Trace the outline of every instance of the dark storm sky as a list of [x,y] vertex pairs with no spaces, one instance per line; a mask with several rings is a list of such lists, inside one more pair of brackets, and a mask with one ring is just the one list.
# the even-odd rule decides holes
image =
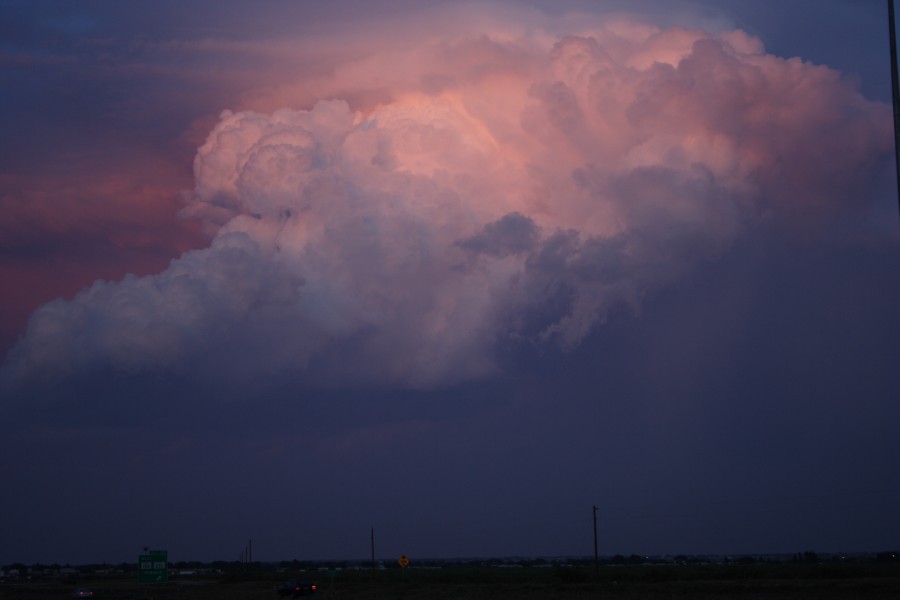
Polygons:
[[0,562],[132,562],[142,547],[167,549],[171,560],[236,559],[250,538],[258,560],[368,557],[370,527],[375,527],[380,558],[592,554],[591,506],[599,505],[601,554],[879,551],[900,545],[900,437],[900,261],[885,4],[878,2],[710,2],[553,2],[124,3],[0,2],[0,275],[3,279],[0,386]]

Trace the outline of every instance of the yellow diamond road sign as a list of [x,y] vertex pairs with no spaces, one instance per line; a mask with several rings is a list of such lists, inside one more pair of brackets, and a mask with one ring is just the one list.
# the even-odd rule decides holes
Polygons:
[[405,569],[409,564],[409,560],[407,556],[406,555],[402,555],[398,560],[398,564],[403,568]]

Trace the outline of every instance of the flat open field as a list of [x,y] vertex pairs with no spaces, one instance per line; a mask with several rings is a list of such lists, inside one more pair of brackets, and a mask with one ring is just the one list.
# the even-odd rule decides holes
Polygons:
[[[463,600],[467,599],[568,600],[594,599],[639,600],[699,599],[742,600],[773,599],[794,600],[899,599],[900,595],[900,565],[872,565],[862,568],[815,566],[806,568],[762,567],[630,567],[626,568],[602,567],[598,576],[593,569],[454,569],[365,572],[316,573],[316,577],[300,574],[317,582],[318,590],[314,598],[322,600]],[[97,600],[277,600],[276,584],[297,574],[262,574],[258,577],[247,573],[222,579],[173,580],[165,584],[142,586],[133,579],[81,579],[75,584],[55,581],[0,584],[0,598],[18,598],[34,600],[71,598],[72,591],[79,586],[89,587]]]

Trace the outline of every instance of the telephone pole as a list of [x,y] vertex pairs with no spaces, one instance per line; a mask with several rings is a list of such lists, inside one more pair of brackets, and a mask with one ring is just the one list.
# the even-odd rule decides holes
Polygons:
[[599,560],[598,549],[597,526],[597,512],[598,508],[595,504],[593,507],[593,530],[594,548],[594,552],[595,574],[599,577]]

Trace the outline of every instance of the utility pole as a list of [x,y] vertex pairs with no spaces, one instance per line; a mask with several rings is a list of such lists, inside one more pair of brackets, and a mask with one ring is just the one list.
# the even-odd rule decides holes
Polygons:
[[371,565],[374,572],[376,567],[375,556],[375,543],[374,526],[371,529]]
[[598,508],[595,504],[593,507],[593,525],[594,547],[595,574],[599,577],[599,560],[598,549],[597,526],[597,512]]
[[898,83],[898,68],[894,0],[888,0],[888,10],[890,49],[893,110],[893,114],[895,141],[895,160],[898,191],[898,207],[900,207],[900,83]]

